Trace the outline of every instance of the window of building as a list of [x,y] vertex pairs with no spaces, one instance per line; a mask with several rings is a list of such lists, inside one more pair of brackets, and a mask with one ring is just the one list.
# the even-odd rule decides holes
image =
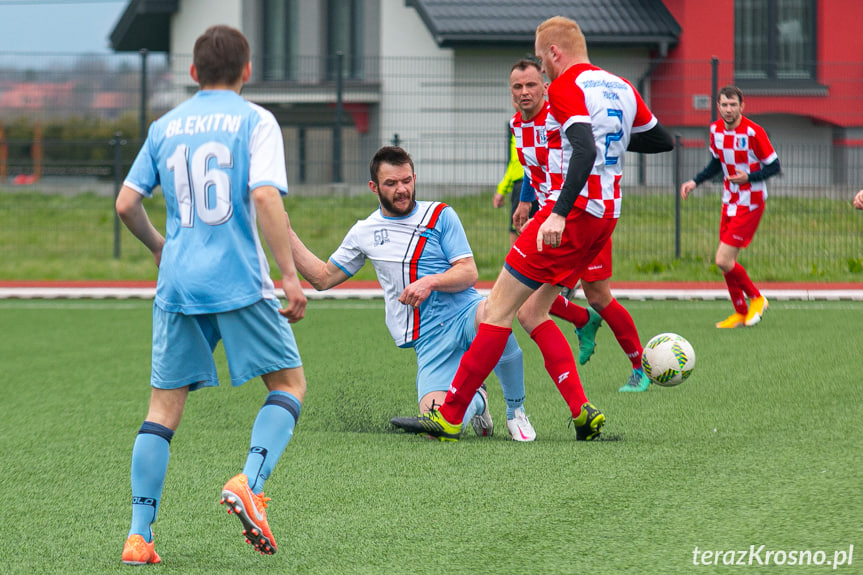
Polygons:
[[763,81],[814,82],[816,78],[815,22],[816,18],[816,0],[735,0],[735,76],[738,83]]
[[262,57],[263,79],[271,81],[296,80],[297,66],[297,20],[297,0],[263,0],[262,4],[263,30],[263,52]]
[[335,79],[337,74],[337,53],[343,54],[342,63],[343,77],[351,79],[361,79],[364,73],[363,58],[363,23],[362,0],[327,0],[327,71],[329,79]]

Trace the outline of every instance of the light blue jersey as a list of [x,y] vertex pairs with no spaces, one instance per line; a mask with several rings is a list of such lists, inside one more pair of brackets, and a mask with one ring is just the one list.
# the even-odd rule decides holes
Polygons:
[[384,292],[386,308],[386,323],[396,344],[401,347],[412,347],[417,339],[450,320],[482,297],[473,287],[456,293],[435,291],[416,309],[398,302],[399,296],[408,285],[424,276],[446,272],[457,260],[473,256],[462,225],[455,211],[444,203],[427,201],[418,201],[414,210],[408,215],[401,217],[385,217],[379,209],[364,220],[358,221],[346,235],[338,249],[331,255],[330,260],[351,277],[360,270],[367,259],[371,260]]
[[258,235],[255,209],[249,192],[260,186],[272,186],[287,194],[287,180],[284,161],[284,148],[280,128],[271,113],[228,90],[203,90],[152,124],[148,136],[124,184],[149,198],[157,185],[161,185],[167,208],[166,241],[162,252],[155,304],[167,311],[189,314],[216,313],[244,308],[262,299],[276,299],[268,263]]
[[[416,384],[418,401],[431,392],[447,390],[458,368],[460,360],[476,335],[476,313],[482,297],[473,287],[454,293],[435,291],[416,309],[399,302],[398,298],[409,284],[428,275],[446,272],[456,261],[473,256],[463,227],[454,209],[441,202],[419,201],[411,213],[402,217],[385,217],[379,208],[367,218],[356,222],[329,260],[350,276],[359,271],[367,259],[371,260],[384,293],[387,326],[396,344],[401,347],[413,347],[417,357],[417,371]],[[514,410],[522,405],[525,396],[522,353],[514,336],[510,335],[505,352],[495,368],[508,408]],[[485,401],[477,395],[480,410]]]

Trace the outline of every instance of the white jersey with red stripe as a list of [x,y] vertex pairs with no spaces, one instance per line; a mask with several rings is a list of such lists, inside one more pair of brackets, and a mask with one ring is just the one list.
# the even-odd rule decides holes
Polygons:
[[656,126],[657,120],[633,86],[626,80],[590,64],[577,64],[568,69],[549,84],[548,93],[550,112],[547,122],[547,131],[557,130],[562,134],[561,143],[562,152],[560,166],[561,174],[566,175],[572,153],[571,145],[565,135],[566,130],[575,123],[586,123],[591,125],[596,148],[596,158],[587,182],[575,202],[574,208],[583,210],[596,217],[603,218],[619,218],[621,208],[620,179],[622,175],[625,152],[632,134],[647,131]]
[[555,201],[559,195],[563,180],[563,174],[561,170],[562,153],[560,132],[557,123],[550,131],[547,124],[549,106],[547,101],[539,112],[527,121],[523,120],[519,111],[510,119],[510,125],[514,138],[518,158],[535,191],[540,207],[548,201]]
[[762,166],[774,162],[778,157],[765,131],[761,127],[745,117],[741,117],[741,122],[735,129],[726,130],[722,118],[710,125],[710,153],[721,162],[724,175],[723,210],[729,217],[760,209],[767,197],[766,181],[750,182],[736,184],[729,181],[728,177],[740,172],[750,174],[760,170]]
[[396,344],[401,347],[412,347],[416,340],[433,328],[449,320],[482,296],[472,287],[456,293],[434,291],[417,309],[399,302],[398,298],[408,285],[425,276],[445,272],[458,260],[473,256],[463,227],[454,209],[441,202],[418,201],[415,208],[409,215],[401,217],[386,217],[378,209],[367,218],[359,221],[351,228],[336,251],[330,256],[330,260],[348,275],[353,276],[362,268],[366,260],[371,260],[384,293],[387,326]]

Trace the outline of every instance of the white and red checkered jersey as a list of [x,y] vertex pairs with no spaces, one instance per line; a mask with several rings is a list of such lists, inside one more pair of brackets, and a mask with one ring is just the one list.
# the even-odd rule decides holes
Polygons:
[[740,171],[750,174],[760,170],[762,165],[770,164],[777,159],[777,155],[764,129],[747,118],[743,116],[739,125],[734,130],[726,130],[723,119],[718,120],[710,125],[710,153],[721,162],[724,175],[723,210],[729,217],[762,208],[767,197],[766,181],[750,182],[738,185],[729,181],[728,177]]
[[[569,68],[552,82],[548,89],[550,112],[547,122],[547,131],[557,130],[563,135],[573,123],[587,123],[591,125],[596,147],[596,159],[587,181],[575,202],[574,209],[581,209],[596,217],[603,218],[619,218],[621,208],[620,179],[622,175],[625,152],[632,134],[649,130],[657,124],[657,120],[634,87],[626,80],[590,64],[579,64]],[[566,174],[572,153],[570,143],[566,137],[562,137],[561,174]]]
[[514,138],[518,158],[530,180],[531,185],[537,193],[537,200],[541,207],[548,200],[555,201],[559,194],[563,181],[563,174],[561,170],[562,153],[559,126],[555,123],[555,128],[549,131],[547,124],[549,106],[547,101],[539,112],[528,121],[523,121],[519,111],[510,119],[510,125]]

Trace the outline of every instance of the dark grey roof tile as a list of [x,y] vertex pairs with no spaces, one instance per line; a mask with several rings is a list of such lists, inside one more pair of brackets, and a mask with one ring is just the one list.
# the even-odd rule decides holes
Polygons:
[[661,0],[405,0],[406,5],[414,7],[440,46],[472,44],[532,43],[536,25],[549,17],[561,15],[576,19],[591,44],[638,44],[675,43],[682,29]]

